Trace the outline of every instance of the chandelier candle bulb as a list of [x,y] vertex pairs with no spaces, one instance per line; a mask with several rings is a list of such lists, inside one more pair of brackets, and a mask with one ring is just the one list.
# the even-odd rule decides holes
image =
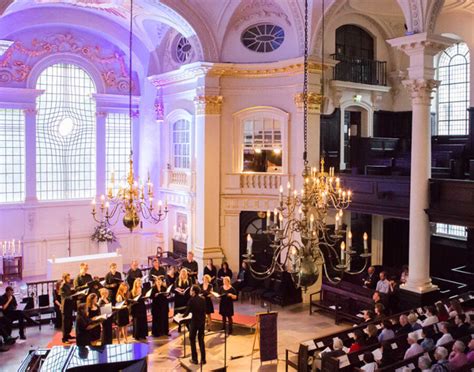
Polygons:
[[271,214],[270,210],[267,210],[266,215],[266,222],[267,230],[270,225],[270,220]]
[[252,247],[253,241],[250,234],[248,234],[247,237],[247,252],[249,256],[252,254]]
[[368,251],[368,236],[366,232],[364,232],[363,237],[363,243],[364,251]]
[[346,246],[344,242],[345,241],[343,241],[340,246],[341,250],[341,261],[344,266],[345,260],[345,250]]
[[278,211],[275,207],[274,212],[274,224],[277,224],[278,212]]
[[279,216],[279,228],[282,229],[283,227],[283,215],[280,211]]
[[335,219],[335,231],[338,231],[339,229],[339,214],[336,214]]
[[349,230],[347,234],[347,245],[349,249],[352,247],[352,232]]

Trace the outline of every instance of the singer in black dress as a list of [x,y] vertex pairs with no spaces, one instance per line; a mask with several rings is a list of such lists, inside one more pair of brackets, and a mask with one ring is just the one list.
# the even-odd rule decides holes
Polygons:
[[61,304],[61,300],[60,289],[62,282],[63,281],[58,281],[55,285],[53,296],[54,304],[55,317],[54,324],[55,329],[61,329],[62,327],[62,321]]
[[223,285],[220,289],[219,294],[221,295],[220,300],[219,313],[222,317],[223,327],[224,331],[226,328],[226,322],[228,319],[229,325],[229,329],[228,333],[232,335],[233,327],[233,323],[234,307],[233,303],[237,298],[237,291],[232,287],[230,277],[223,277]]
[[151,296],[152,302],[151,310],[152,314],[152,335],[155,337],[165,336],[169,336],[169,324],[168,313],[169,309],[168,304],[168,294],[166,290],[166,284],[161,276],[156,279],[152,288]]
[[[110,317],[102,322],[102,328],[101,345],[113,344],[113,317]],[[111,306],[111,303],[109,295],[109,291],[105,288],[100,288],[100,298],[98,302],[99,309],[107,305]]]
[[203,282],[201,286],[201,295],[205,298],[206,302],[206,310],[207,330],[209,331],[211,330],[211,326],[212,320],[211,316],[214,312],[214,308],[211,296],[211,292],[213,291],[213,287],[211,283],[211,277],[207,274],[203,276]]
[[[94,293],[92,293],[87,296],[86,303],[87,313],[89,318],[91,322],[94,321],[94,318],[100,315],[100,309],[98,305],[98,296]],[[89,331],[89,338],[92,343],[99,341],[101,337],[101,329],[100,324]]]
[[[131,313],[133,320],[133,336],[136,341],[145,340],[148,335],[148,326],[147,319],[146,306],[142,291],[142,282],[141,278],[135,279],[131,293],[133,301],[131,305]],[[138,300],[134,300],[138,297]]]
[[99,323],[92,322],[88,315],[86,304],[79,304],[77,309],[76,324],[76,343],[79,347],[91,345],[91,332],[96,328],[101,328]]
[[[125,306],[118,311],[117,316],[117,339],[120,344],[120,336],[123,336],[125,344],[127,341],[128,326],[130,322],[129,315],[129,310],[127,306]],[[122,282],[119,287],[117,292],[116,301],[116,305],[119,303],[128,301],[129,296],[128,287],[126,283]]]
[[[183,313],[186,309],[190,296],[189,290],[191,286],[191,282],[188,278],[188,272],[184,267],[180,272],[177,280],[174,286],[175,299],[174,304],[174,314]],[[181,330],[181,323],[178,327],[178,332],[182,331]]]
[[69,343],[69,341],[72,337],[70,333],[72,329],[73,323],[73,318],[74,302],[72,295],[74,294],[75,290],[71,288],[71,279],[69,273],[64,273],[62,277],[62,282],[60,288],[61,303],[62,317],[62,343]]
[[215,286],[217,281],[217,268],[214,266],[212,258],[211,258],[207,260],[207,264],[204,269],[203,274],[204,275],[209,275],[212,286]]

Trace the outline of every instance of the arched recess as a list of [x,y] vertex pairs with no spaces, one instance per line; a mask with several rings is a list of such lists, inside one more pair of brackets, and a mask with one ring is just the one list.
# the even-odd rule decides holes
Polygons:
[[188,111],[184,109],[180,108],[174,110],[167,115],[165,119],[165,125],[167,133],[165,134],[164,139],[169,143],[169,148],[167,152],[169,161],[168,162],[173,169],[173,161],[174,151],[172,147],[173,145],[173,126],[177,121],[181,120],[185,120],[190,123],[189,131],[190,141],[190,147],[189,151],[190,161],[189,171],[195,168],[195,157],[194,155],[195,151],[194,116]]

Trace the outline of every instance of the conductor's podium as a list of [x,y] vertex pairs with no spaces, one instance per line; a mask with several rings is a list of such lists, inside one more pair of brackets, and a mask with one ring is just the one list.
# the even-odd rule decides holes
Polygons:
[[42,349],[32,350],[22,363],[18,371],[21,372],[49,372],[53,371],[96,372],[115,372],[121,370],[126,370],[132,372],[143,372],[147,371],[147,367],[149,348],[147,344],[143,343],[126,344],[108,345],[102,347],[79,347],[75,345],[71,346],[56,346],[51,349]]

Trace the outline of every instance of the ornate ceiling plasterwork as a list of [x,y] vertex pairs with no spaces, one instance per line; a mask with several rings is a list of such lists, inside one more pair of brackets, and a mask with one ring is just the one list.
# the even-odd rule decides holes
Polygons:
[[273,0],[252,0],[246,4],[240,7],[233,16],[232,27],[236,30],[241,28],[243,24],[247,24],[251,21],[261,21],[262,19],[269,18],[274,20],[276,18],[280,19],[286,26],[291,27],[292,24],[286,12]]
[[443,12],[454,11],[466,11],[472,14],[474,14],[474,0],[445,0],[445,3],[442,10]]

